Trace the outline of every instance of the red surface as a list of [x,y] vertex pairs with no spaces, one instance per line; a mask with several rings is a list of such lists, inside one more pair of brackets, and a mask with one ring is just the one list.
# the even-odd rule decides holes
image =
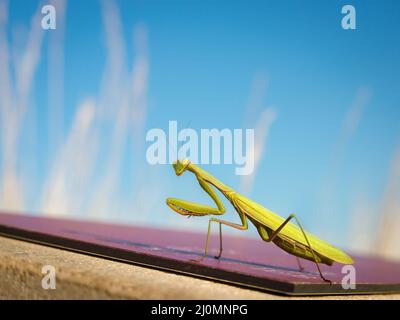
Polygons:
[[[193,264],[198,267],[198,263],[189,260],[199,257],[204,249],[206,232],[203,234],[129,226],[114,225],[99,223],[64,220],[20,215],[0,214],[0,226],[4,226],[36,233],[51,235],[63,239],[71,239],[99,245],[105,248],[120,249],[129,252],[134,252],[167,260],[173,265],[174,261],[185,262],[188,267],[188,272],[193,273],[190,268]],[[301,260],[305,268],[303,272],[298,271],[296,258],[282,251],[272,243],[267,243],[261,240],[235,236],[224,236],[224,251],[221,260],[214,259],[213,256],[218,253],[217,224],[214,228],[215,235],[211,238],[209,257],[199,263],[213,270],[225,270],[239,274],[250,275],[262,279],[269,279],[275,281],[296,284],[324,284],[319,276],[314,264],[308,261]],[[372,257],[351,256],[355,259],[356,277],[357,286],[363,284],[375,285],[380,284],[400,285],[400,264]],[[343,265],[335,263],[332,267],[321,265],[324,276],[336,283],[341,283],[343,275],[341,271]],[[1,228],[2,233],[10,233]]]

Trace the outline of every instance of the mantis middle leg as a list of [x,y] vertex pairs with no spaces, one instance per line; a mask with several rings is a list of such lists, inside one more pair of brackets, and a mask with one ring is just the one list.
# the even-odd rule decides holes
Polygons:
[[211,223],[214,222],[218,222],[219,224],[220,246],[220,251],[218,255],[214,257],[218,259],[221,257],[223,249],[222,244],[222,224],[226,225],[239,230],[247,230],[248,228],[248,224],[246,216],[241,212],[238,209],[237,211],[241,220],[242,224],[238,224],[234,223],[228,221],[215,218],[210,218],[208,226],[208,229],[206,243],[204,254],[200,259],[194,260],[192,260],[198,262],[200,261],[207,256],[208,250],[209,240],[211,232]]

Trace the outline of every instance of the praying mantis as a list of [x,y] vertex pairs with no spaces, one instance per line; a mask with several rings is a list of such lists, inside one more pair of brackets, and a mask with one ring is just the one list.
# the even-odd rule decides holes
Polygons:
[[[248,230],[248,220],[255,226],[261,239],[267,242],[272,242],[280,248],[290,254],[296,257],[300,270],[303,270],[299,258],[302,258],[314,262],[322,280],[331,283],[331,281],[325,278],[322,273],[319,264],[321,263],[330,266],[335,262],[343,264],[353,264],[353,259],[348,255],[339,249],[334,247],[308,232],[304,230],[295,214],[291,214],[285,219],[277,214],[240,194],[217,179],[209,173],[192,163],[187,158],[173,163],[173,167],[177,176],[181,175],[186,171],[193,173],[201,187],[212,199],[217,207],[208,206],[174,198],[167,198],[166,203],[171,209],[181,215],[189,217],[194,216],[219,215],[223,215],[226,211],[224,206],[213,187],[222,193],[232,205],[238,214],[242,224],[234,223],[213,217],[209,219],[207,236],[204,254],[200,259],[194,261],[199,262],[207,255],[212,222],[219,223],[219,237],[220,243],[219,253],[215,258],[220,259],[223,250],[222,239],[222,224],[240,230]],[[296,224],[290,221],[294,220]]]

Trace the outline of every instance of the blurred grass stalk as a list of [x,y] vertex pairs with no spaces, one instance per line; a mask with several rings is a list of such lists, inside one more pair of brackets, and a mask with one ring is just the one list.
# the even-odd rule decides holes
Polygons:
[[379,228],[377,233],[376,252],[389,258],[393,258],[400,259],[400,143],[399,143],[391,164],[389,171],[388,180],[384,194],[380,214]]

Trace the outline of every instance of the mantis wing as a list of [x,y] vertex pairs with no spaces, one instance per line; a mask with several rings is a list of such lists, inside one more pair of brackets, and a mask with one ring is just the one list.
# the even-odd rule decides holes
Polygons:
[[[286,220],[282,217],[257,203],[252,201],[245,197],[237,193],[233,200],[235,207],[242,211],[247,215],[259,223],[269,228],[274,231]],[[339,249],[334,247],[326,242],[311,234],[305,231],[308,239],[313,250],[326,257],[337,262],[345,264],[352,264],[353,262],[352,258]],[[300,228],[296,224],[289,222],[281,231],[280,233],[306,246],[308,246],[307,242]]]

